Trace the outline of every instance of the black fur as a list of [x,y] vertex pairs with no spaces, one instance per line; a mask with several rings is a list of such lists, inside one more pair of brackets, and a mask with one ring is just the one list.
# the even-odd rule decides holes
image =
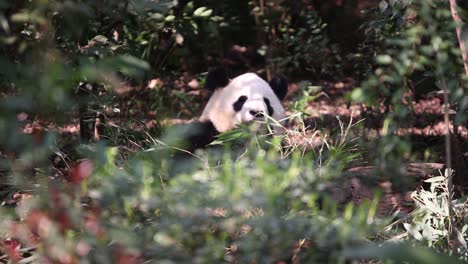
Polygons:
[[239,111],[241,110],[245,102],[247,101],[248,97],[246,96],[240,96],[237,101],[233,104],[234,111],[238,112]]
[[192,123],[188,125],[187,137],[184,141],[185,145],[184,149],[192,152],[199,148],[205,148],[209,144],[214,141],[216,136],[220,134],[216,129],[211,121],[206,121],[202,122],[198,121]]
[[267,107],[269,117],[270,116],[272,116],[274,112],[274,111],[270,103],[269,99],[265,98],[264,99],[265,103]]
[[206,89],[213,91],[218,88],[227,86],[229,82],[229,79],[227,73],[225,69],[221,67],[219,67],[213,69],[209,71],[206,77],[205,88]]
[[250,110],[249,113],[256,118],[263,118],[264,116],[264,112],[262,111],[258,111]]
[[274,92],[276,94],[280,101],[284,99],[287,93],[288,89],[288,80],[285,76],[281,75],[279,75],[274,77],[270,80],[269,84]]

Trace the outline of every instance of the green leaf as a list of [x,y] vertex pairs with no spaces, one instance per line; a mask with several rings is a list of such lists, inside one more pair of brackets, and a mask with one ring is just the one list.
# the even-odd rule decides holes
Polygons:
[[205,7],[200,7],[198,8],[194,11],[193,16],[198,17],[200,17],[202,13],[206,11],[208,9]]
[[118,56],[105,58],[97,62],[89,61],[84,64],[81,68],[80,74],[81,74],[80,78],[88,79],[88,81],[100,79],[102,75],[110,74],[114,72],[119,71],[128,76],[135,77],[142,77],[144,73],[150,69],[150,65],[145,61],[132,56],[127,55]]
[[99,43],[104,44],[106,44],[108,42],[108,38],[102,35],[98,35],[96,36],[92,39],[92,40]]
[[417,228],[410,224],[406,223],[403,224],[404,227],[415,239],[420,241],[423,240],[423,236],[421,234],[417,229]]
[[268,47],[266,45],[262,45],[257,51],[258,54],[262,56],[266,56],[266,54],[268,51]]
[[382,0],[379,4],[380,11],[382,12],[382,13],[386,11],[389,5],[388,4],[385,0]]
[[208,17],[212,14],[213,10],[211,9],[209,9],[205,11],[200,14],[200,17]]
[[166,17],[165,20],[167,22],[173,22],[175,20],[175,16],[174,15],[170,15]]
[[376,62],[383,65],[387,65],[392,63],[392,57],[388,55],[378,55],[376,58]]
[[440,182],[444,181],[445,177],[443,176],[436,176],[438,177],[433,177],[426,180],[423,182],[431,183]]
[[5,32],[9,33],[10,31],[10,27],[8,21],[4,15],[2,14],[0,14],[0,26]]
[[212,21],[216,22],[220,22],[224,20],[224,18],[220,16],[214,16],[210,18]]
[[17,13],[11,16],[11,20],[12,22],[23,23],[27,22],[40,24],[44,24],[46,23],[46,19],[42,16],[36,13]]
[[364,93],[362,89],[361,88],[358,88],[354,89],[351,93],[351,100],[353,101],[360,102],[364,101],[363,99]]

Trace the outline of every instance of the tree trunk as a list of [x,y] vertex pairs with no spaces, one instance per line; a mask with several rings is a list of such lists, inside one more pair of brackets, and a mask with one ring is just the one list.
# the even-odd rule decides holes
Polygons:
[[457,24],[457,29],[456,29],[460,47],[463,59],[465,71],[468,76],[468,27],[466,19],[460,16],[461,12],[468,12],[468,0],[450,0],[450,4],[452,16],[454,20]]
[[[450,0],[450,4],[452,16],[457,25],[456,29],[460,48],[462,55],[466,76],[468,73],[468,4],[468,0]],[[468,165],[466,161],[465,153],[459,148],[463,148],[463,138],[457,132],[457,127],[454,121],[454,131],[453,138],[450,143],[453,143],[453,148],[452,152],[453,156],[453,168],[455,169],[454,184],[459,188],[457,188],[461,195],[464,195],[468,187]]]

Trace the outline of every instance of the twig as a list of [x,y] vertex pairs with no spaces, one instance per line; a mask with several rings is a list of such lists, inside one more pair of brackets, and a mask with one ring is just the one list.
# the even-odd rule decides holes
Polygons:
[[[448,193],[447,202],[449,217],[449,239],[459,242],[457,236],[456,228],[454,225],[454,212],[452,200],[453,200],[453,174],[451,158],[451,143],[450,136],[451,132],[450,128],[449,111],[449,106],[448,89],[447,84],[445,78],[443,74],[441,74],[441,84],[443,92],[444,101],[443,112],[444,118],[444,122],[446,127],[445,140],[446,162],[446,169],[444,174],[447,179],[447,188]],[[456,246],[452,249],[456,252]]]

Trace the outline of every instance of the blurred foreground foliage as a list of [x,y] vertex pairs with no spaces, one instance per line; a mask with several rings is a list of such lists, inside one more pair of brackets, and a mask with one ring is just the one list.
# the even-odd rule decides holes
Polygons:
[[[412,214],[396,213],[389,217],[378,213],[379,192],[360,205],[337,203],[332,194],[345,186],[347,168],[369,157],[398,182],[402,165],[412,157],[411,145],[394,134],[403,125],[410,106],[401,103],[408,90],[421,96],[437,90],[437,83],[445,82],[449,90],[455,125],[467,123],[466,82],[447,3],[440,1],[381,1],[363,27],[363,40],[353,54],[345,54],[329,35],[328,26],[312,1],[221,1],[200,0],[190,1],[111,0],[99,1],[50,0],[14,1],[0,0],[0,198],[6,201],[23,197],[20,205],[12,208],[5,202],[0,212],[0,262],[43,263],[210,263],[214,262],[253,263],[309,262],[314,263],[353,263],[381,261],[385,263],[455,263],[468,260],[466,240],[468,228],[466,197],[454,200],[447,196],[446,175],[430,180],[431,188],[412,193],[418,209]],[[343,124],[335,131],[318,131],[311,135],[306,132],[307,103],[320,96],[304,88],[295,100],[290,121],[294,126],[280,135],[265,135],[243,127],[220,136],[216,146],[190,154],[175,148],[177,131],[159,139],[165,115],[179,116],[182,108],[195,115],[198,101],[176,88],[175,77],[190,71],[203,84],[202,71],[219,63],[231,65],[234,71],[257,70],[262,73],[285,72],[315,80],[336,78],[346,73],[343,64],[352,64],[354,77],[364,82],[349,95],[351,99],[371,105],[383,104],[386,108],[383,135],[368,143],[357,144],[362,132],[360,123]],[[60,127],[78,120],[83,105],[90,111],[111,112],[121,118],[131,119],[132,109],[123,114],[124,107],[141,106],[156,112],[156,131],[137,131],[122,124],[107,126],[108,139],[89,144],[62,132]],[[152,103],[136,102],[122,96],[126,87],[143,87],[156,76],[155,89],[142,91]],[[317,149],[307,149],[293,140],[298,136],[310,143],[319,133],[324,139]],[[48,127],[28,129],[28,124],[47,121]],[[78,88],[91,84],[89,94],[81,94]],[[429,87],[418,87],[426,79]],[[455,217],[446,211],[453,206]]]
[[[304,156],[298,151],[286,157],[280,155],[277,148],[281,138],[251,134],[249,139],[243,142],[243,147],[212,149],[189,156],[183,156],[176,160],[167,157],[172,150],[164,145],[156,145],[127,160],[119,159],[116,148],[87,148],[89,159],[77,164],[72,170],[68,183],[58,180],[42,180],[33,193],[41,199],[28,199],[13,211],[4,209],[2,213],[10,216],[2,222],[2,232],[14,240],[4,244],[6,249],[21,254],[11,248],[15,241],[38,248],[24,253],[31,261],[72,263],[76,262],[131,263],[145,261],[179,263],[234,262],[273,262],[289,260],[332,263],[371,258],[398,259],[430,263],[445,261],[456,263],[457,259],[411,245],[412,249],[405,255],[395,254],[394,247],[403,246],[396,242],[385,242],[382,231],[392,220],[376,217],[379,196],[358,206],[351,204],[341,206],[328,195],[330,185],[340,186],[342,168],[339,157],[353,155],[357,151],[355,147],[331,144],[324,152],[310,152]],[[369,249],[372,245],[385,253],[377,255]],[[23,218],[22,222],[15,221],[16,216]]]

